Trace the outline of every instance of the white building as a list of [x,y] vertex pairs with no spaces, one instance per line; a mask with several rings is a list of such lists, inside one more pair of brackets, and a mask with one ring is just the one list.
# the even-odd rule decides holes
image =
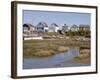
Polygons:
[[64,32],[68,32],[70,29],[68,25],[64,24],[64,26],[62,26],[62,31]]
[[23,32],[28,32],[30,28],[29,25],[30,24],[23,24]]
[[48,32],[48,28],[49,29],[47,24],[44,22],[39,22],[36,27],[37,27],[37,32]]
[[56,23],[52,23],[49,27],[49,32],[59,32],[57,31],[61,29],[59,27]]

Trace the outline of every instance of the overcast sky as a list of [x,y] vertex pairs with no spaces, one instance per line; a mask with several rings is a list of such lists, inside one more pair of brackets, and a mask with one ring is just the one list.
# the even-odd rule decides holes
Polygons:
[[49,26],[51,23],[55,23],[59,25],[60,26],[64,26],[62,25],[66,24],[70,26],[74,24],[79,25],[81,24],[90,25],[91,23],[90,19],[91,21],[91,14],[89,13],[80,13],[66,12],[56,12],[52,11],[54,12],[50,11],[40,11],[28,10],[24,10],[23,13],[23,25],[25,23],[29,23],[35,25],[36,25],[40,22],[46,22]]

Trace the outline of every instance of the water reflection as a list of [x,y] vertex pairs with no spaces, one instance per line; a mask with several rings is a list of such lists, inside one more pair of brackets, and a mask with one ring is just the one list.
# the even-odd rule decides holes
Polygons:
[[23,63],[23,69],[28,69],[41,68],[50,68],[55,67],[52,65],[61,64],[58,66],[62,67],[66,67],[69,66],[67,67],[74,66],[80,66],[85,64],[76,63],[78,64],[74,63],[66,64],[62,64],[60,63],[66,60],[67,62],[67,60],[71,60],[75,57],[79,55],[79,50],[75,48],[72,48],[70,49],[66,52],[64,53],[56,54],[55,56],[44,58],[24,58]]

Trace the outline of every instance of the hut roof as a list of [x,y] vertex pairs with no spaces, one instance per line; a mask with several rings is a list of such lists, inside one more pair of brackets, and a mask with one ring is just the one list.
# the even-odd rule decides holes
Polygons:
[[39,22],[37,25],[37,27],[48,27],[47,23],[45,22]]
[[59,27],[56,23],[52,23],[51,26],[52,28],[52,26],[55,27]]
[[25,23],[24,25],[23,23],[23,27],[31,27],[29,26],[34,27],[32,24],[29,24]]

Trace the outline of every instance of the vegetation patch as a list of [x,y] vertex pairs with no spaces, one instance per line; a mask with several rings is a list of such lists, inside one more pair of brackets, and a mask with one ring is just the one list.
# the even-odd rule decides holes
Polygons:
[[[88,46],[89,46],[89,42],[74,41],[63,39],[58,40],[60,39],[52,40],[53,39],[48,40],[44,40],[46,39],[42,40],[24,40],[23,43],[23,51],[24,57],[47,57],[52,56],[56,54],[62,53],[63,52],[67,52],[71,46],[75,47],[73,46],[80,46],[78,47],[83,46],[85,46],[83,45]],[[81,53],[83,52],[82,50]]]

